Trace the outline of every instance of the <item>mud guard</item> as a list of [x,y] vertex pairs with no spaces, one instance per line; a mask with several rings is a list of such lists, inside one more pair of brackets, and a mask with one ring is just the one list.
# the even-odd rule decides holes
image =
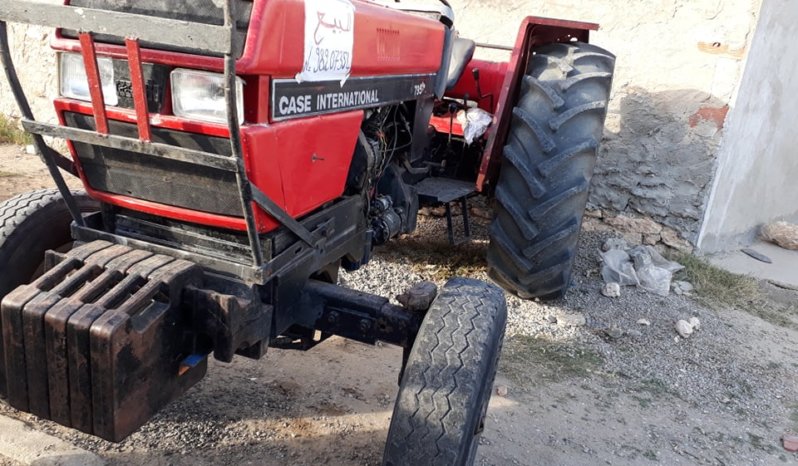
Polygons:
[[491,133],[482,160],[477,181],[477,190],[481,192],[488,190],[498,177],[501,154],[506,140],[512,117],[512,109],[529,57],[534,49],[546,44],[572,41],[589,42],[589,32],[599,30],[599,24],[529,16],[521,24],[517,38],[507,69],[496,106],[495,116],[497,125],[496,130]]

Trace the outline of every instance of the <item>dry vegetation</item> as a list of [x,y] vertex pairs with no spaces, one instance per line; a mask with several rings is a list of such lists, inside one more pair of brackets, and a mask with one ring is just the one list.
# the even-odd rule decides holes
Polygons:
[[[31,144],[32,142],[31,136],[27,133],[21,130],[15,121],[4,116],[5,115],[0,115],[0,144],[8,143],[9,144],[24,145]],[[0,176],[4,176],[1,171]],[[9,176],[7,173],[5,176]]]

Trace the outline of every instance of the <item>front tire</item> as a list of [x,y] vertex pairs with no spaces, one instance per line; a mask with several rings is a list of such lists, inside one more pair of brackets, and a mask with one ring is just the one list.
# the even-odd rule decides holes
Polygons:
[[503,293],[496,287],[477,280],[454,278],[448,282],[433,303],[424,320],[409,357],[391,422],[383,462],[384,466],[446,465],[473,465],[495,377],[505,329],[507,314],[506,303]]
[[[56,190],[40,190],[19,195],[0,204],[0,300],[19,286],[30,283],[41,271],[46,251],[51,250],[65,251],[71,248],[72,240],[70,228],[72,218],[60,193]],[[74,196],[79,208],[84,212],[98,211],[98,204],[82,192],[75,192]],[[0,397],[5,395],[6,386],[3,347],[0,343]],[[2,335],[2,327],[0,323],[0,335]]]
[[520,96],[513,111],[513,120],[505,147],[501,170],[495,193],[495,218],[490,228],[491,241],[488,252],[489,275],[501,286],[525,299],[541,297],[547,299],[561,297],[568,289],[581,225],[605,121],[616,57],[601,48],[585,43],[554,43],[536,49],[524,77]]

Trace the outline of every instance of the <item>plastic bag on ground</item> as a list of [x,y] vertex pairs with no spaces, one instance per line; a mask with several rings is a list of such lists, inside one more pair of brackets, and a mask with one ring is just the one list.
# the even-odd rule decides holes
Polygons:
[[656,266],[667,270],[673,273],[677,272],[685,268],[684,266],[676,262],[665,259],[653,246],[638,246],[631,251],[639,249],[645,250],[651,258],[652,264]]
[[612,249],[601,254],[603,264],[601,273],[603,280],[607,283],[616,282],[623,286],[634,285],[639,285],[640,283],[632,262],[630,255],[624,251],[619,249]]
[[629,254],[632,259],[637,276],[639,280],[639,286],[644,289],[662,296],[669,296],[670,289],[673,272],[683,268],[680,264],[665,260],[653,247],[647,246],[637,246],[629,251]]

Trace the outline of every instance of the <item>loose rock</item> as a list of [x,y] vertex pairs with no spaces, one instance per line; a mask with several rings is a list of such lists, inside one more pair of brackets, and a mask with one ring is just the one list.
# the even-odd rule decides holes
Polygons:
[[28,155],[36,155],[37,153],[36,149],[34,145],[26,145],[25,148],[25,153]]
[[621,294],[621,289],[620,284],[615,282],[611,282],[606,284],[602,289],[602,293],[605,297],[614,298],[619,298]]
[[694,331],[696,331],[700,330],[701,324],[701,323],[698,317],[691,317],[688,322]]
[[679,335],[683,338],[688,338],[693,332],[693,327],[687,321],[683,320],[678,320],[675,325],[675,329]]
[[611,326],[601,330],[601,335],[606,340],[610,342],[620,340],[624,336],[624,332],[616,326]]
[[784,449],[790,452],[798,452],[798,435],[791,433],[787,433],[782,436],[782,441]]
[[672,288],[674,292],[678,295],[686,295],[690,296],[694,289],[693,285],[688,282],[684,281],[677,281],[672,284]]
[[497,385],[496,388],[496,393],[498,396],[505,397],[508,395],[509,390],[507,386],[505,385]]
[[761,233],[764,239],[786,249],[794,250],[798,250],[798,225],[792,224],[785,222],[777,222],[764,226]]
[[639,319],[637,322],[638,325],[646,326],[650,326],[651,324],[651,322],[649,320],[645,319]]
[[397,296],[397,301],[410,311],[418,312],[428,310],[437,295],[438,290],[436,284],[428,281],[424,281],[416,284],[402,294]]
[[562,324],[569,327],[580,327],[586,325],[586,318],[581,314],[566,314],[557,320]]

